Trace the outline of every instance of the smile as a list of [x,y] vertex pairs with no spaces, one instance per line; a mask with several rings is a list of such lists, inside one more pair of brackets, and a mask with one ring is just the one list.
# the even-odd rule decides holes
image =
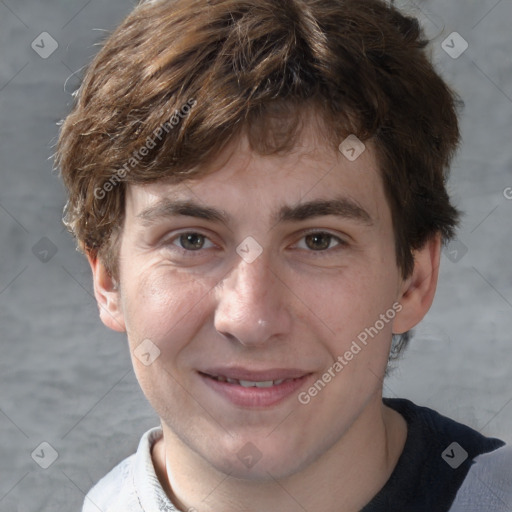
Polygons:
[[289,382],[295,379],[283,379],[263,381],[257,381],[241,380],[229,378],[222,376],[208,376],[220,382],[226,382],[230,384],[239,385],[243,387],[250,388],[248,387],[268,388],[274,386],[278,386],[286,382]]
[[[260,376],[250,376],[247,371],[243,376],[238,372],[237,379],[233,374],[233,370],[220,373],[199,372],[202,381],[209,389],[214,402],[220,399],[222,404],[226,402],[239,407],[260,409],[275,406],[296,395],[310,378],[313,374],[295,371],[286,371],[262,372]],[[231,373],[230,377],[224,373]]]

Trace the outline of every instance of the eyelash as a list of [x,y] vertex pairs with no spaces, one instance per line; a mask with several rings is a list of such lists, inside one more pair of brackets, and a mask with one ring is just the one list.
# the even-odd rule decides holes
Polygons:
[[308,236],[317,235],[325,235],[331,238],[331,242],[336,240],[337,244],[333,247],[330,247],[326,249],[317,251],[309,249],[302,249],[317,256],[321,256],[329,254],[332,254],[332,252],[343,248],[349,244],[345,240],[327,231],[317,230],[302,232],[299,241],[305,240]]
[[[348,244],[345,240],[327,231],[317,230],[302,232],[299,241],[305,240],[308,236],[317,235],[325,235],[331,238],[331,242],[335,241],[336,245],[323,250],[316,250],[304,248],[301,249],[317,256],[321,256],[327,254],[332,254],[332,252],[347,246]],[[213,244],[214,244],[207,235],[198,231],[185,231],[177,234],[165,242],[165,246],[173,245],[181,254],[189,256],[200,256],[206,249],[212,249],[212,247],[197,249],[199,250],[191,250],[181,247],[175,242],[179,242],[181,237],[185,235],[196,235],[201,237]]]

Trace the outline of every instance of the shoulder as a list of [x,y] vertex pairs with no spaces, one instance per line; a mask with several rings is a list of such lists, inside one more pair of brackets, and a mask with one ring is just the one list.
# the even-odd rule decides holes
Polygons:
[[148,463],[151,459],[151,446],[161,434],[160,428],[154,428],[145,433],[141,439],[136,453],[125,459],[115,467],[94,486],[86,495],[82,512],[118,512],[143,512],[140,502],[139,491],[137,481],[144,472]]
[[[386,485],[376,498],[365,512],[390,509],[424,511],[449,511],[455,498],[464,484],[470,487],[481,471],[497,472],[498,450],[506,444],[501,440],[487,437],[467,426],[442,415],[430,408],[419,406],[405,399],[385,399],[383,403],[399,412],[405,419],[408,426],[407,437],[404,448],[396,467]],[[454,509],[467,512],[469,508]],[[475,471],[478,462],[479,471]],[[472,510],[488,510],[480,508]],[[502,509],[489,509],[498,511]]]
[[491,452],[479,455],[475,460],[458,492],[450,512],[478,512],[482,510],[491,510],[495,512],[509,512],[512,508],[512,446],[506,445]]
[[99,510],[106,512],[113,512],[119,510],[124,506],[126,511],[137,510],[138,509],[128,508],[126,501],[130,502],[134,496],[134,489],[132,484],[131,486],[135,454],[121,462],[96,484],[88,493],[85,499],[82,512],[96,512]]
[[[505,445],[501,439],[486,437],[469,426],[442,415],[436,411],[427,407],[417,405],[406,399],[384,399],[384,403],[397,411],[406,419],[408,426],[408,435],[423,448],[425,436],[428,436],[428,446],[437,450],[441,450],[442,457],[449,466],[454,467],[446,455],[451,455],[451,446],[456,444],[468,465],[467,470],[473,459],[480,455],[493,451]],[[448,450],[447,454],[443,453]]]

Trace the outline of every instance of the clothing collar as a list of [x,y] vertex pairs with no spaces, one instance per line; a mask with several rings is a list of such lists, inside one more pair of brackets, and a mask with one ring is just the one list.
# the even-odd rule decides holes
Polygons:
[[151,451],[154,445],[163,435],[161,427],[156,427],[145,433],[141,439],[137,450],[133,476],[135,489],[142,509],[147,512],[177,512],[177,510],[171,502],[164,491],[156,474],[151,454]]

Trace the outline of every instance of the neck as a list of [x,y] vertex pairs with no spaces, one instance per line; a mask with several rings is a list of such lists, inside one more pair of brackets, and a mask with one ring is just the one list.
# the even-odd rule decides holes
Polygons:
[[181,510],[197,509],[206,512],[219,511],[232,512],[243,510],[250,512],[276,509],[285,512],[302,512],[306,510],[322,510],[326,512],[355,512],[361,510],[378,492],[389,478],[403,449],[407,433],[406,421],[397,412],[383,405],[379,395],[378,402],[369,403],[347,431],[330,449],[301,471],[281,480],[269,478],[264,481],[238,479],[216,470],[213,466],[183,443],[163,424],[164,436],[154,447],[153,456],[156,471],[164,489],[173,503]]

